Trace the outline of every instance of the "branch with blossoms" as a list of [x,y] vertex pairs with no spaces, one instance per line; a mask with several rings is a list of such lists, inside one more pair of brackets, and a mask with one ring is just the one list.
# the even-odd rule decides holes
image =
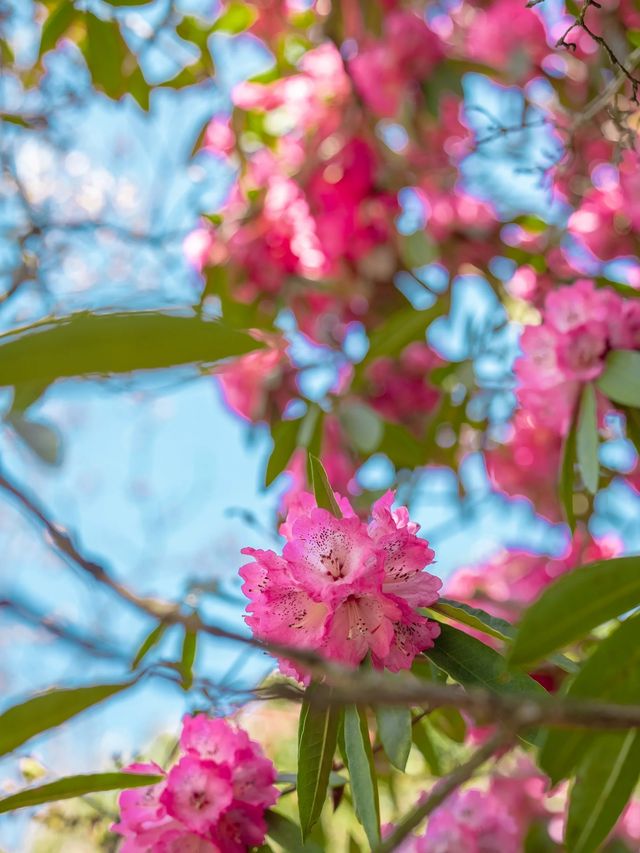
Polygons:
[[559,38],[556,46],[563,47],[574,52],[578,49],[576,43],[567,41],[567,36],[575,30],[583,30],[606,54],[613,67],[618,69],[620,73],[631,85],[632,92],[631,98],[638,105],[638,89],[640,85],[640,80],[633,75],[624,61],[620,60],[606,39],[595,32],[586,21],[586,16],[589,8],[601,9],[603,5],[595,0],[584,0],[582,7],[572,23]]
[[[204,618],[191,592],[180,602],[140,594],[102,561],[86,554],[76,539],[9,475],[0,475],[0,490],[36,525],[53,551],[99,589],[153,624],[140,646],[113,656],[128,670],[117,682],[54,688],[13,705],[0,716],[0,755],[20,751],[36,737],[152,677],[180,685],[189,704],[178,746],[164,762],[131,763],[115,772],[46,781],[4,797],[0,812],[103,791],[121,791],[116,832],[126,853],[245,853],[249,850],[337,849],[479,851],[558,847],[590,853],[614,841],[638,849],[633,813],[639,753],[640,560],[622,555],[622,543],[592,533],[601,490],[639,484],[632,464],[610,467],[614,442],[640,445],[639,228],[635,109],[621,94],[629,84],[636,100],[637,8],[627,0],[569,6],[574,22],[558,40],[553,17],[509,0],[468,0],[455,4],[369,3],[222,2],[209,17],[186,14],[167,0],[154,20],[106,2],[88,11],[71,1],[40,6],[34,69],[10,71],[17,90],[26,91],[44,69],[55,78],[54,51],[115,105],[124,97],[148,110],[150,89],[143,64],[164,37],[180,67],[161,87],[176,90],[201,83],[204,98],[216,73],[210,47],[220,39],[258,38],[276,59],[272,70],[231,88],[230,109],[208,120],[194,142],[195,174],[208,159],[234,176],[232,189],[184,243],[194,285],[180,312],[66,314],[0,336],[0,383],[15,391],[6,422],[56,462],[51,434],[23,414],[45,387],[86,377],[134,382],[140,371],[177,369],[221,388],[225,403],[246,425],[269,429],[274,445],[266,465],[265,488],[282,476],[281,535],[252,525],[264,548],[247,549],[241,576],[247,605],[246,634]],[[506,512],[507,496],[566,530],[566,549],[552,558],[507,549],[478,566],[462,566],[445,584],[436,575],[443,535],[476,525],[484,537],[486,501]],[[0,299],[4,317],[11,313],[46,244],[61,233],[128,235],[107,217],[42,219],[28,208],[17,234],[24,258],[39,253]],[[388,461],[394,486],[437,483],[445,465],[455,484],[442,502],[460,507],[428,527],[429,543],[395,493],[366,488],[366,464]],[[234,686],[238,657],[219,681],[209,678],[198,645],[205,636],[238,644],[243,662],[255,650],[276,661],[281,673],[259,687]],[[101,643],[6,596],[1,606],[88,654],[102,654]],[[542,172],[550,191],[529,206],[520,178]],[[329,364],[334,375],[326,392],[307,391],[309,371]],[[469,485],[470,454],[486,461],[491,487]],[[140,229],[131,243],[161,250],[160,231]],[[602,63],[608,56],[616,76],[604,86]],[[471,126],[474,109],[489,122],[482,133]],[[167,660],[166,632],[181,645]],[[547,148],[552,169],[537,166]]]

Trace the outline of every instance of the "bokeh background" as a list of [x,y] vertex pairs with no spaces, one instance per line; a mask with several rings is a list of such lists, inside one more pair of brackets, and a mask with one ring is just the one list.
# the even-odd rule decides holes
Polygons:
[[[1,122],[0,284],[8,294],[20,274],[27,283],[0,304],[0,330],[7,331],[46,316],[91,308],[129,309],[182,306],[198,299],[202,281],[186,259],[183,244],[200,219],[224,200],[234,179],[232,167],[208,153],[190,154],[206,119],[229,108],[233,85],[271,66],[269,51],[250,35],[213,35],[207,44],[216,67],[215,83],[153,90],[148,113],[128,95],[116,102],[95,91],[70,45],[46,56],[40,89],[25,91],[8,64],[0,75],[0,103],[3,114],[26,109],[47,118],[40,129]],[[109,382],[63,381],[50,388],[29,413],[41,429],[26,437],[5,421],[0,428],[0,468],[43,506],[49,519],[72,533],[85,551],[140,593],[196,603],[222,625],[241,631],[244,605],[237,575],[243,546],[270,547],[277,539],[275,518],[287,474],[264,490],[264,471],[272,443],[267,427],[248,424],[226,406],[216,377],[169,370],[159,376]],[[4,706],[47,685],[119,678],[129,668],[125,651],[141,642],[153,624],[53,554],[42,531],[7,492],[0,490],[0,704]],[[508,546],[559,555],[568,543],[566,529],[538,517],[529,503],[492,493],[481,454],[471,454],[460,469],[463,492],[452,470],[424,467],[396,485],[436,552],[435,571],[443,578]],[[117,699],[34,741],[26,753],[61,775],[110,766],[115,755],[126,761],[163,732],[174,732],[184,711],[207,703],[166,681],[149,679]],[[479,278],[462,277],[454,283],[451,314],[431,327],[430,343],[451,361],[474,358],[486,406],[497,430],[514,405],[511,365],[517,352],[518,327],[506,319],[491,287]],[[499,138],[468,158],[462,170],[466,190],[492,201],[503,214],[540,213],[561,223],[567,211],[550,206],[550,194],[536,167],[555,156],[553,139],[543,126]],[[125,37],[151,84],[171,79],[193,61],[193,47],[161,24],[170,4],[159,0],[142,9],[119,10]],[[208,637],[200,641],[196,671],[237,690],[252,686],[272,668],[266,657]],[[628,549],[640,548],[640,507],[634,491],[616,479],[599,497],[592,525],[595,534],[619,533]],[[463,81],[468,123],[480,128],[490,114],[507,123],[522,110],[522,94],[469,72]],[[38,6],[30,0],[1,0],[1,35],[13,45],[16,67],[31,65],[40,39]],[[321,400],[340,367],[327,352],[290,331],[292,357],[304,367],[299,380],[308,398]],[[20,814],[0,818],[0,849],[28,850],[39,830]],[[371,459],[357,475],[363,487],[378,490],[394,484],[395,472],[382,456]],[[601,461],[611,469],[628,470],[635,461],[631,445],[620,437],[603,444]],[[402,195],[397,228],[407,236],[423,227],[418,207],[409,190]],[[218,14],[213,0],[179,0],[177,9],[212,19]],[[167,632],[159,650],[168,658],[179,656],[179,632]],[[0,763],[0,787],[18,781],[14,761]],[[355,362],[364,355],[368,343],[355,331],[348,351]],[[400,126],[381,127],[389,148],[402,143]],[[442,271],[435,267],[422,272],[436,290]],[[514,271],[502,261],[493,273],[505,279]],[[423,294],[405,293],[417,308],[426,308]],[[2,391],[0,409],[9,409],[12,393]],[[544,14],[557,14],[559,3],[546,2]],[[88,0],[84,5],[99,14],[102,4]]]

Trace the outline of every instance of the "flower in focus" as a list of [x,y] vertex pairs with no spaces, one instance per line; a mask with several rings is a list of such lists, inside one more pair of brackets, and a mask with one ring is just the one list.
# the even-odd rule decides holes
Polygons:
[[276,773],[272,763],[263,754],[259,745],[244,732],[222,719],[211,719],[203,714],[185,716],[180,741],[181,757],[167,774],[155,764],[134,764],[124,769],[129,772],[165,775],[164,781],[152,786],[122,791],[119,799],[120,821],[112,827],[114,831],[124,836],[121,852],[148,851],[155,853],[243,853],[248,847],[260,845],[264,839],[266,826],[263,815],[265,809],[275,803],[279,793],[274,786]]
[[[312,649],[335,661],[355,667],[370,653],[374,667],[396,671],[409,668],[418,653],[431,647],[439,632],[438,626],[419,613],[418,608],[432,605],[437,599],[441,581],[423,569],[433,561],[433,552],[426,541],[417,536],[418,526],[409,520],[406,508],[392,509],[394,493],[388,492],[373,505],[371,520],[367,524],[358,518],[346,499],[337,497],[344,516],[339,519],[317,505],[312,495],[302,492],[292,504],[280,532],[287,540],[281,557],[273,552],[246,548],[241,552],[255,558],[239,571],[244,580],[243,591],[250,600],[246,621],[259,639],[303,649]],[[294,662],[280,660],[282,671],[304,680],[304,675]]]

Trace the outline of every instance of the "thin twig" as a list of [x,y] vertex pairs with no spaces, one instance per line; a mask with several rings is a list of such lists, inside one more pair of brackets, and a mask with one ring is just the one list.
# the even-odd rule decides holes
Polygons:
[[493,757],[497,750],[509,743],[513,743],[514,737],[513,731],[504,730],[496,733],[465,762],[437,783],[431,793],[426,799],[419,803],[405,816],[394,830],[374,849],[373,853],[390,853],[396,849],[412,831],[418,827],[426,817],[445,801],[448,797],[473,776],[480,767]]
[[636,104],[640,103],[638,99],[638,90],[640,86],[640,80],[633,76],[624,63],[620,61],[607,41],[592,30],[586,22],[586,13],[590,7],[602,8],[600,3],[595,0],[585,0],[580,12],[558,40],[556,46],[566,48],[575,53],[577,47],[576,43],[566,41],[567,37],[574,29],[581,29],[589,35],[591,39],[605,51],[612,65],[618,68],[623,76],[632,84],[632,99]]

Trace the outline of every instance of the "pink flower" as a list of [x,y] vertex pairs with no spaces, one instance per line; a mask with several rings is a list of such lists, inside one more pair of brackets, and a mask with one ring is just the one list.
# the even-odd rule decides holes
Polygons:
[[[126,853],[145,851],[152,853],[243,853],[248,847],[261,845],[266,831],[263,812],[277,800],[278,792],[274,785],[276,774],[272,763],[263,755],[259,745],[250,739],[246,733],[222,719],[211,719],[202,714],[184,717],[180,744],[183,754],[161,783],[152,786],[122,791],[119,800],[121,818],[112,828],[125,837],[121,849]],[[130,772],[166,775],[156,764],[136,764],[126,768]]]
[[[242,551],[255,559],[239,571],[244,580],[243,590],[249,599],[247,622],[258,638],[302,649],[313,649],[329,658],[356,667],[370,652],[374,666],[394,671],[409,668],[416,654],[431,646],[440,629],[416,611],[418,607],[428,606],[437,600],[441,580],[422,570],[434,560],[427,542],[417,536],[418,526],[409,521],[406,508],[392,510],[393,493],[389,492],[374,504],[369,525],[359,519],[345,499],[339,498],[344,517],[338,518],[317,506],[312,496],[304,492],[292,506],[281,531],[287,540],[281,557],[272,552],[247,548]],[[280,661],[281,669],[303,679],[303,674],[295,663]]]
[[411,11],[392,11],[385,16],[383,39],[363,45],[357,55],[351,60],[350,69],[357,88],[369,108],[378,115],[384,117],[395,117],[411,86],[423,80],[439,61],[442,55],[442,48],[439,38],[427,26],[423,18]]
[[251,352],[217,368],[215,372],[219,380],[225,402],[236,414],[248,421],[255,422],[262,420],[267,416],[271,393],[275,397],[270,401],[278,404],[278,413],[282,412],[291,398],[296,394],[294,382],[294,371],[286,351],[286,342],[255,332],[257,338],[267,338],[268,347]]
[[514,819],[496,796],[489,792],[470,789],[455,793],[436,810],[429,821],[421,850],[430,853],[452,853],[463,850],[473,853],[521,853],[523,834]]
[[620,166],[616,169],[608,164],[609,176],[598,181],[598,186],[591,189],[584,195],[580,207],[569,217],[568,230],[595,255],[602,260],[610,260],[617,257],[637,255],[636,236],[640,227],[640,181],[638,177],[637,156],[635,152],[625,151],[622,156]]
[[606,354],[612,349],[637,348],[640,344],[640,311],[629,301],[606,289],[596,289],[592,281],[580,280],[569,286],[561,287],[548,293],[544,304],[542,325],[526,327],[520,340],[523,354],[516,362],[515,369],[519,383],[518,396],[522,409],[529,413],[535,422],[548,426],[555,426],[559,434],[566,434],[583,383],[597,378],[604,370]]
[[397,361],[386,357],[377,359],[372,363],[367,372],[370,388],[368,397],[374,407],[385,419],[416,427],[418,431],[424,424],[424,416],[434,410],[440,398],[440,392],[428,382],[428,374],[438,363],[437,357],[427,345],[416,341],[405,348]]
[[[491,67],[504,69],[520,79],[528,77],[550,50],[547,44],[544,27],[535,13],[523,5],[515,5],[509,0],[491,0],[486,9],[476,8],[471,18],[471,24],[467,27],[465,49],[466,55],[478,61],[489,63]],[[459,13],[468,21],[471,11],[470,6],[481,6],[486,4],[466,4]]]
[[522,608],[535,600],[546,587],[562,574],[579,569],[580,565],[620,555],[622,548],[620,541],[614,537],[592,539],[578,529],[562,555],[554,558],[522,551],[504,549],[482,565],[458,569],[447,583],[447,594],[462,601],[486,609],[494,615],[510,619],[517,618]]

